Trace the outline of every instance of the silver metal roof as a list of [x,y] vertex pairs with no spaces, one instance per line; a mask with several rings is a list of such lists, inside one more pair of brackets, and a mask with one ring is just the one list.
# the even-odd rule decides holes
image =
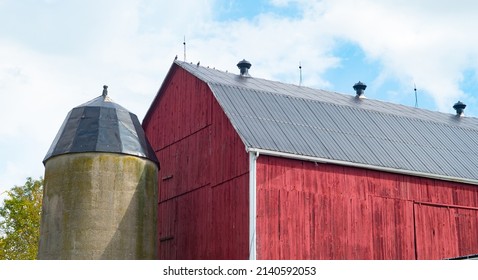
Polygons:
[[143,129],[136,115],[130,112],[123,107],[114,102],[107,96],[106,85],[102,95],[90,101],[72,109],[68,114],[45,157],[43,163],[52,157],[63,154],[89,152],[106,152],[126,154],[146,158],[160,165],[146,137]]
[[405,173],[421,174],[449,178],[478,183],[478,118],[464,117],[421,109],[375,100],[357,98],[353,96],[250,77],[245,77],[235,73],[229,73],[177,61],[175,63],[208,84],[216,98],[240,136],[247,149],[258,149],[294,155],[304,156],[393,170]]

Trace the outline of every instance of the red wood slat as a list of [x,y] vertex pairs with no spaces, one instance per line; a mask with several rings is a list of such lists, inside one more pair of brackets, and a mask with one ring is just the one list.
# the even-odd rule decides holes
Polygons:
[[249,251],[248,246],[248,235],[249,231],[248,222],[248,200],[247,183],[250,177],[246,174],[212,188],[212,204],[213,210],[211,214],[214,218],[209,225],[204,225],[209,229],[212,243],[211,248],[214,253],[213,258],[220,259],[247,259]]
[[478,253],[478,210],[464,209],[455,209],[455,218],[457,226],[457,233],[459,256],[469,255]]
[[418,259],[441,259],[459,256],[459,252],[457,238],[457,227],[455,219],[455,209],[446,207],[438,207],[426,205],[415,204],[416,238],[417,255]]
[[313,227],[314,234],[312,242],[316,253],[310,257],[316,259],[332,259],[334,253],[333,242],[333,238],[332,226],[333,226],[335,217],[329,213],[333,212],[332,211],[332,201],[330,196],[318,195],[314,196],[315,207],[313,207],[314,219]]
[[[161,166],[159,173],[159,217],[158,226],[161,239],[162,233],[175,237],[160,243],[159,259],[238,259],[248,258],[248,156],[240,139],[217,102],[213,98],[208,85],[178,67],[168,79],[158,96],[153,110],[144,126],[146,134],[157,153]],[[218,223],[214,233],[211,224]]]
[[[432,211],[425,218],[423,213],[413,214],[414,201],[421,200],[432,203],[449,203],[454,201],[470,207],[476,202],[478,187],[436,180],[326,164],[318,164],[261,155],[258,161],[257,177],[258,199],[258,241],[259,255],[270,259],[414,259],[416,254],[420,257],[430,258],[451,257],[455,254],[465,252],[478,252],[478,245],[474,243],[475,238],[458,238],[457,231],[464,237],[468,234],[478,236],[475,230],[475,216],[463,217],[442,227],[439,237],[433,238],[425,234],[427,228],[432,227],[433,223],[445,217]],[[426,251],[425,247],[445,240],[453,240],[445,242],[440,254]],[[279,244],[280,248],[273,246],[269,248],[268,244]],[[414,240],[416,231],[420,232]],[[414,252],[416,243],[418,252]],[[470,209],[462,209],[466,211],[475,211]]]
[[[262,189],[258,191],[258,197],[261,197],[265,203],[257,204],[257,220],[262,222],[257,222],[257,250],[259,259],[275,259],[280,253],[281,244],[280,243],[280,238],[267,239],[266,236],[280,236],[280,227],[281,225],[279,220],[280,214],[280,204],[278,203],[279,199],[279,190],[272,190]],[[266,240],[266,242],[262,242],[262,240]]]
[[347,229],[348,235],[348,248],[346,256],[347,259],[373,259],[372,240],[372,228],[375,226],[372,222],[372,215],[370,215],[370,207],[371,201],[354,198],[349,199],[350,206],[348,216],[348,224],[351,227]]
[[377,197],[373,197],[372,202],[372,210],[373,218],[372,222],[373,242],[373,259],[415,259],[414,244],[413,203],[409,201]]
[[[416,257],[433,259],[478,253],[478,216],[476,210],[439,206],[445,204],[478,208],[478,187],[464,184],[356,168],[294,160],[260,155],[257,162],[257,246],[259,259],[410,259]],[[248,165],[249,159],[241,140],[206,84],[178,67],[173,69],[155,103],[155,107],[144,126],[146,133],[162,165],[159,174],[159,219],[158,224],[160,237],[169,234],[175,238],[160,243],[160,259],[190,258],[235,259],[248,257]],[[434,203],[438,205],[420,205],[415,202]]]
[[163,259],[171,259],[176,258],[176,253],[177,249],[176,244],[177,240],[177,236],[175,236],[178,217],[177,216],[177,200],[171,200],[167,202],[160,204],[158,214],[158,218],[159,252],[159,257]]

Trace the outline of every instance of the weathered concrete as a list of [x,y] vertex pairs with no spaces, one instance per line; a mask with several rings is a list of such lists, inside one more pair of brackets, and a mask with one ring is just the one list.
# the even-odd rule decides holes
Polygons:
[[45,182],[38,259],[156,259],[157,179],[157,165],[149,160],[128,155],[109,153],[73,153],[50,158],[45,164]]

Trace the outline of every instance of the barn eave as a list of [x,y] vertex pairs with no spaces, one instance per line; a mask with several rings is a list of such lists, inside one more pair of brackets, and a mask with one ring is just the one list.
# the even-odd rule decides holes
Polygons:
[[311,156],[288,153],[277,151],[268,150],[257,148],[248,147],[246,150],[249,153],[254,153],[258,157],[262,155],[291,159],[314,162],[324,164],[332,164],[344,166],[353,167],[372,170],[393,173],[414,176],[435,179],[453,182],[471,184],[478,185],[478,180],[435,174],[394,168],[351,162],[317,157]]

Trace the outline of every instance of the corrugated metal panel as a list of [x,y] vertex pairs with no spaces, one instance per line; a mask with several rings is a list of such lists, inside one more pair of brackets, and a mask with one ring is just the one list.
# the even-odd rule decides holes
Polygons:
[[[430,171],[445,168],[440,164],[430,165],[432,161],[442,161],[449,165],[464,167],[446,169],[462,176],[474,176],[476,157],[471,149],[476,141],[473,137],[463,136],[464,140],[454,142],[455,132],[474,134],[475,130],[448,123],[436,116],[436,113],[424,111],[425,117],[414,118],[410,116],[423,111],[411,107],[398,114],[373,109],[369,101],[362,102],[346,96],[257,79],[242,79],[235,75],[188,65],[210,84],[202,82],[179,67],[164,89],[148,119],[145,130],[158,156],[164,163],[159,175],[160,202],[159,207],[160,257],[164,259],[224,259],[248,258],[247,220],[248,188],[248,158],[243,147],[258,147],[346,161],[359,161],[409,170]],[[257,161],[257,238],[258,258],[269,259],[364,259],[413,258],[413,230],[431,226],[411,214],[414,202],[459,205],[464,212],[455,211],[456,238],[468,240],[455,242],[459,255],[474,253],[478,248],[475,239],[478,223],[474,210],[469,208],[478,207],[478,188],[461,184],[342,166],[299,161],[261,155]],[[415,210],[415,215],[428,215],[441,217],[439,212]],[[426,245],[435,243],[424,241],[428,234],[423,230],[417,234]],[[387,103],[381,107],[391,111],[399,109]],[[467,156],[465,161],[453,156],[457,152]],[[403,136],[411,125],[414,132]],[[217,98],[211,98],[209,87]],[[427,139],[444,135],[443,139]],[[297,90],[289,95],[285,93],[290,90]],[[446,249],[451,251],[454,245]]]
[[208,81],[216,97],[247,147],[363,164],[415,172],[474,180],[478,180],[478,153],[475,148],[478,144],[478,120],[471,118],[458,119],[451,115],[371,100],[357,100],[352,97],[319,90],[304,89],[297,86],[253,78],[240,78],[232,74],[214,76],[214,72],[198,67],[193,74],[201,75],[202,71],[208,72]]
[[259,142],[256,138],[257,136],[256,132],[251,132],[250,128],[256,128],[253,126],[251,127],[247,125],[247,121],[243,121],[244,115],[239,113],[239,112],[236,108],[235,103],[231,101],[228,94],[221,87],[216,90],[216,95],[222,95],[221,101],[222,100],[224,101],[220,103],[221,109],[222,107],[225,112],[229,112],[229,114],[234,115],[236,120],[233,125],[236,130],[244,143],[245,147],[250,147],[257,146]]
[[358,99],[354,97],[354,94],[350,95],[343,94],[284,83],[253,77],[244,78],[234,73],[228,73],[211,68],[202,67],[179,61],[174,62],[189,72],[211,85],[213,84],[238,87],[246,88],[252,90],[267,92],[293,97],[306,99],[346,106],[368,111],[377,112],[399,116],[417,118],[430,121],[466,128],[476,129],[478,121],[476,118],[457,118],[453,115],[436,112],[377,100],[367,99]]

